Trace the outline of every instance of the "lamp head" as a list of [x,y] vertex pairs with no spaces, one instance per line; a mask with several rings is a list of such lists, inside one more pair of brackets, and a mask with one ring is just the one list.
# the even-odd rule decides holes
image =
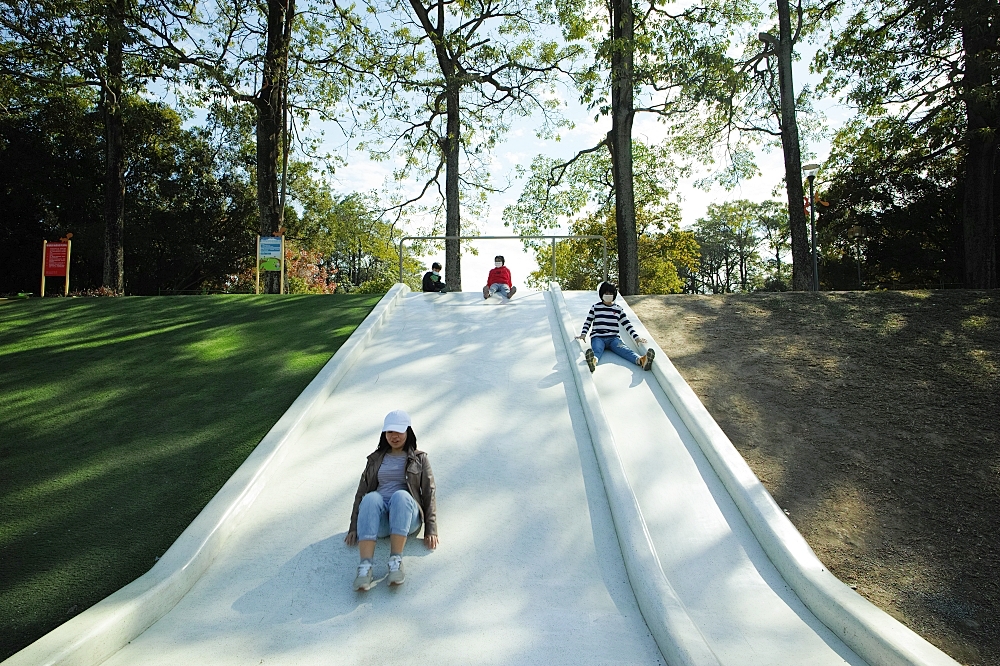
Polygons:
[[806,165],[802,166],[802,170],[808,179],[813,179],[816,175],[820,166],[819,164],[811,163]]

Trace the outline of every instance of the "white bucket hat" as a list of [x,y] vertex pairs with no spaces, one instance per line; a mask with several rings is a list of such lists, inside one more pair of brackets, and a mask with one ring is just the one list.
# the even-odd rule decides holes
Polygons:
[[409,415],[403,410],[395,410],[388,413],[385,417],[382,432],[390,431],[395,432],[405,433],[411,425],[411,420]]

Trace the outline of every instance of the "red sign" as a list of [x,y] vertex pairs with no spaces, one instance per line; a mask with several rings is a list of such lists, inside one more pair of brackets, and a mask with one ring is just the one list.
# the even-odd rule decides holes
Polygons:
[[48,277],[54,276],[63,277],[67,275],[68,268],[67,264],[68,252],[68,243],[48,243],[45,247],[45,257],[44,274]]

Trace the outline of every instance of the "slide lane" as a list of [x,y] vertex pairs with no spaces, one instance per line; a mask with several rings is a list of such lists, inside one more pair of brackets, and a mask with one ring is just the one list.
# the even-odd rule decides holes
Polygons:
[[[606,352],[593,377],[626,474],[637,499],[663,572],[721,664],[736,666],[866,664],[807,609],[774,568],[700,448],[652,375]],[[593,292],[564,292],[565,300],[577,333],[596,298]]]
[[[174,608],[104,663],[111,665],[201,663],[224,664],[603,664],[664,664],[662,657],[642,618],[628,580],[582,408],[554,314],[543,293],[529,294],[504,307],[473,294],[433,294],[407,294],[318,411],[301,438],[283,454],[273,479],[262,490],[208,570]],[[436,476],[440,547],[428,552],[419,539],[410,539],[405,549],[406,584],[392,590],[383,582],[365,594],[351,591],[358,550],[343,545],[354,494],[366,455],[375,448],[384,414],[399,407],[410,412],[420,448],[428,452]],[[388,548],[380,541],[376,554],[376,574],[384,577]]]

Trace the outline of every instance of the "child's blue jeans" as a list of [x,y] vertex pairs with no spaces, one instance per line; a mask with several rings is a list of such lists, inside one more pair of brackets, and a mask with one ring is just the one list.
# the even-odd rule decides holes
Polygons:
[[509,298],[509,294],[510,290],[507,284],[503,283],[494,283],[489,286],[489,292],[491,295],[500,292],[504,298]]
[[630,363],[635,364],[640,357],[622,341],[619,336],[609,336],[605,337],[591,337],[591,346],[598,361],[606,349],[629,361]]
[[358,540],[373,540],[391,535],[407,536],[418,532],[421,523],[418,505],[407,490],[397,490],[391,497],[387,507],[382,497],[377,491],[370,492],[363,497],[359,507],[357,530]]

